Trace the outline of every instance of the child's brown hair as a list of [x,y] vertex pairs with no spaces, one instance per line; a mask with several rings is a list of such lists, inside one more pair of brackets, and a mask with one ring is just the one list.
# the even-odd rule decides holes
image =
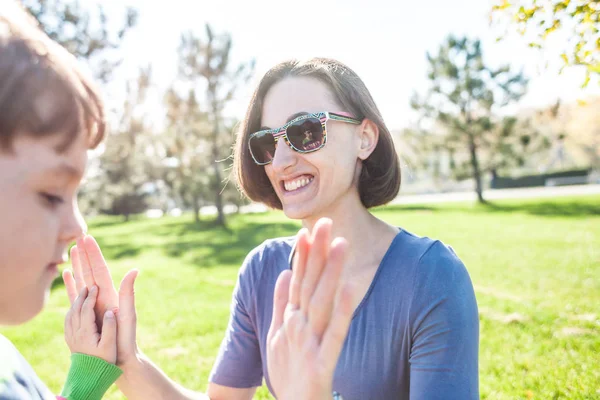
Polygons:
[[86,77],[75,58],[60,46],[52,41],[39,29],[35,20],[17,5],[9,3],[0,14],[0,151],[10,151],[12,142],[15,136],[21,134],[40,136],[59,134],[65,135],[64,143],[58,150],[65,150],[77,134],[84,134],[88,139],[88,146],[93,149],[101,142],[105,134],[104,106],[98,92],[90,78]]

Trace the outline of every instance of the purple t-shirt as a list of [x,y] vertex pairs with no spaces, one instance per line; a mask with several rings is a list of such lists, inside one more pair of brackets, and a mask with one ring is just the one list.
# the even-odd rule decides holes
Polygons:
[[[478,377],[479,317],[473,288],[468,272],[453,250],[439,241],[420,237],[401,230],[387,251],[364,298],[355,311],[334,376],[333,389],[341,394],[345,400],[386,399],[467,400],[479,398]],[[290,257],[295,241],[294,237],[268,240],[251,252],[244,261],[233,295],[229,325],[210,377],[211,382],[228,387],[245,388],[261,386],[263,377],[272,392],[266,362],[266,339],[271,320],[275,282],[282,271],[289,268]]]

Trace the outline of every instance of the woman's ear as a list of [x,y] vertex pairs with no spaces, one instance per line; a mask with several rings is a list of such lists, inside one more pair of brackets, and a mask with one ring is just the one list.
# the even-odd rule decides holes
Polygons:
[[379,130],[377,125],[371,120],[365,119],[359,127],[360,142],[360,146],[358,156],[362,160],[366,160],[371,154],[374,150],[378,142],[379,134]]

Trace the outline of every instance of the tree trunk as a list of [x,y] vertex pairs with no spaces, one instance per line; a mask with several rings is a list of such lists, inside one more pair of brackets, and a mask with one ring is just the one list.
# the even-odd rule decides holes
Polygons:
[[220,187],[221,178],[220,169],[218,164],[215,160],[213,163],[215,174],[215,203],[217,210],[218,214],[217,219],[217,224],[225,227],[225,217],[223,209],[222,195],[222,191]]
[[200,221],[200,214],[199,199],[196,193],[194,193],[192,197],[193,208],[194,214],[194,219],[196,223],[199,223]]
[[483,196],[482,192],[481,173],[478,160],[477,153],[477,147],[473,136],[469,134],[469,146],[471,158],[471,163],[473,171],[473,177],[475,181],[475,187],[477,195],[478,200],[481,204],[486,202]]
[[216,98],[216,89],[212,87],[211,95],[212,93],[212,106],[214,118],[213,131],[213,141],[212,145],[213,165],[215,176],[214,190],[215,192],[215,203],[217,210],[217,224],[221,226],[226,226],[224,211],[223,210],[222,191],[220,186],[221,182],[221,172],[219,166],[219,154],[218,141],[220,117],[218,107],[214,99]]

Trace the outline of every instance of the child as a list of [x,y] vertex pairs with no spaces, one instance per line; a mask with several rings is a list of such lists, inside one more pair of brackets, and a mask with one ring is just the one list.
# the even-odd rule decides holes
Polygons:
[[[103,105],[91,82],[84,77],[74,58],[38,30],[26,14],[13,5],[11,11],[3,4],[0,19],[0,222],[0,325],[14,325],[24,323],[39,313],[43,305],[70,243],[83,236],[85,225],[78,209],[76,195],[87,164],[87,150],[95,148],[104,135]],[[285,400],[299,398],[330,399],[333,372],[352,316],[352,289],[339,286],[345,250],[342,240],[328,246],[332,223],[325,222],[310,240],[306,232],[300,234],[296,268],[281,275],[274,296],[274,313],[270,331],[268,362],[280,398]],[[133,292],[136,270],[127,274],[122,284],[121,296],[117,295],[104,262],[93,270],[89,264],[102,258],[91,237],[80,240],[91,244],[89,248],[74,249],[72,255],[83,251],[86,255],[74,276],[69,272],[64,274],[65,283],[72,305],[65,322],[65,337],[72,354],[72,364],[60,399],[98,400],[122,373],[115,364],[122,355],[135,350],[135,311]],[[6,338],[0,336],[0,400],[43,399],[54,398],[16,349]],[[151,393],[159,398],[207,398],[178,387],[147,363],[145,367],[155,384],[167,389]],[[155,386],[146,381],[137,383],[134,375],[122,377],[122,387],[141,397]],[[96,250],[97,257],[89,258],[89,250]],[[332,301],[339,291],[340,301]],[[77,297],[75,287],[81,288]],[[320,307],[307,307],[314,303]]]
[[[41,32],[26,13],[15,4],[3,2],[0,21],[0,222],[0,325],[15,325],[25,323],[40,312],[48,295],[51,284],[58,274],[58,265],[66,261],[64,255],[69,244],[84,233],[85,227],[77,207],[76,194],[87,163],[87,150],[95,147],[104,136],[103,106],[93,85],[83,75],[75,59]],[[97,330],[94,313],[98,289],[82,289],[67,315],[65,323],[65,337],[71,353],[71,367],[61,397],[71,400],[99,400],[122,372],[116,365],[116,319],[112,311],[105,312],[102,333]],[[12,344],[0,334],[0,399],[46,399],[55,398]]]

